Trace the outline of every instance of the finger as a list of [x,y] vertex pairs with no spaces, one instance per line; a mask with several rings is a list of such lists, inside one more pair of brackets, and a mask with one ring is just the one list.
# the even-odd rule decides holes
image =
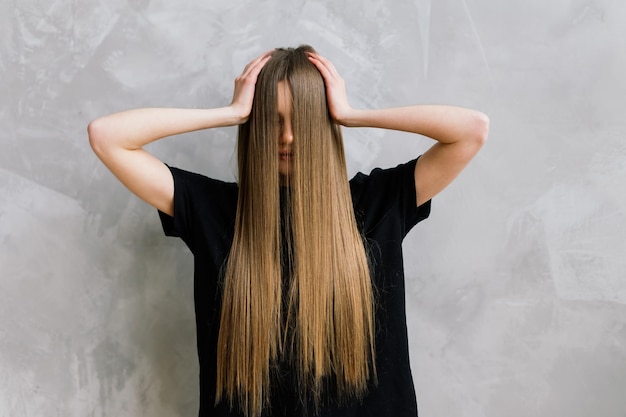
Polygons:
[[[272,52],[273,53],[274,49],[267,51],[257,57],[247,64],[242,73],[242,77],[246,76],[250,73],[257,70],[258,65],[261,65],[261,68],[271,57]],[[258,71],[260,71],[259,67]]]
[[336,69],[332,62],[320,55],[315,53],[308,53],[309,57],[318,62],[328,71],[328,73],[334,77],[339,77],[338,71]]
[[311,56],[308,57],[310,62],[316,67],[321,74],[323,78],[326,82],[330,81],[333,76],[332,75],[328,68],[319,60],[314,56],[309,55]]
[[256,57],[252,60],[246,65],[246,69],[251,67],[261,61],[268,56],[272,56],[271,55],[274,50],[269,50],[265,52]]
[[256,81],[256,79],[260,72],[266,64],[271,58],[271,54],[267,54],[269,55],[266,55],[260,60],[254,63],[254,64],[250,69],[248,74],[247,75],[254,78]]

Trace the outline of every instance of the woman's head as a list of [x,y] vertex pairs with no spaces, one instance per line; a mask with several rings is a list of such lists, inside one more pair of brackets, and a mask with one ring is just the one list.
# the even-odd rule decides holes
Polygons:
[[238,139],[239,191],[234,236],[224,275],[217,363],[216,402],[224,396],[248,416],[258,416],[269,401],[270,386],[277,361],[285,360],[292,364],[301,394],[319,404],[322,393],[334,394],[338,401],[362,396],[370,379],[376,375],[373,361],[374,343],[373,294],[364,244],[356,225],[347,175],[341,132],[329,116],[323,77],[305,55],[313,48],[305,46],[295,49],[276,49],[258,76],[252,109],[248,121],[240,126]]
[[[311,159],[327,157],[336,150],[337,143],[319,143],[320,135],[332,138],[332,142],[341,142],[339,130],[330,118],[327,105],[324,81],[318,70],[308,59],[307,52],[315,52],[311,46],[301,46],[297,48],[280,48],[273,51],[271,57],[259,74],[256,85],[253,107],[248,122],[241,128],[239,148],[239,164],[249,162],[248,157],[273,158],[278,161],[277,169],[283,180],[288,180],[296,164],[305,157]],[[274,165],[269,160],[264,165]],[[268,175],[275,174],[270,168]],[[277,143],[270,143],[271,138]]]

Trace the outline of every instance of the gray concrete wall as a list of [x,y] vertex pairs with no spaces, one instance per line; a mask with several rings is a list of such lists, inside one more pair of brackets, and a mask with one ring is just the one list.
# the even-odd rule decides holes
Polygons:
[[[489,143],[458,180],[434,200],[432,217],[411,232],[405,243],[412,362],[421,415],[467,417],[626,416],[626,255],[626,121],[626,3],[621,0],[464,0],[360,1],[138,0],[82,1],[1,0],[0,17],[0,416],[153,416],[194,416],[197,409],[197,371],[193,317],[191,256],[180,241],[163,237],[155,211],[127,192],[98,161],[87,144],[86,123],[100,115],[139,106],[217,106],[229,103],[233,79],[253,56],[272,47],[310,43],[333,61],[345,79],[353,106],[373,108],[418,103],[447,103],[477,108],[489,114],[492,122]],[[185,135],[152,145],[149,149],[168,163],[225,179],[233,179],[233,128]],[[357,129],[345,130],[350,172],[397,164],[424,151],[432,142],[405,134]]]

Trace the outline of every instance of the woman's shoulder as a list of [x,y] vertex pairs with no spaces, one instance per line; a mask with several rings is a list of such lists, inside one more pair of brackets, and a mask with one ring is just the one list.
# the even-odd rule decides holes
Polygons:
[[397,231],[400,236],[404,237],[409,230],[416,224],[430,215],[430,203],[416,207],[415,176],[415,168],[417,159],[413,159],[407,162],[402,163],[390,168],[374,168],[368,175],[360,172],[355,175],[350,182],[353,204],[358,224],[366,234],[384,224],[384,229]]
[[396,166],[387,168],[375,167],[367,174],[360,171],[355,174],[350,181],[350,186],[353,194],[361,191],[365,188],[379,188],[381,191],[388,190],[390,185],[397,184],[400,179],[412,180],[414,176],[415,167],[417,159],[414,159],[407,162],[396,165]]
[[233,181],[228,181],[208,176],[204,174],[176,167],[168,166],[174,178],[175,186],[177,182],[182,185],[184,183],[186,187],[191,187],[194,189],[211,189],[236,191],[238,187],[237,183]]

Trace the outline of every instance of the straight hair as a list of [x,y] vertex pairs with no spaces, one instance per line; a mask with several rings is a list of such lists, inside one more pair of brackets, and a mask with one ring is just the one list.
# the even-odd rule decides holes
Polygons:
[[[294,49],[276,49],[259,75],[249,121],[239,126],[238,139],[239,190],[233,243],[225,266],[217,358],[216,404],[225,396],[231,408],[236,406],[246,417],[258,417],[269,404],[272,373],[279,361],[288,361],[297,376],[298,390],[303,401],[311,400],[318,411],[323,395],[334,397],[339,403],[364,397],[369,381],[376,379],[374,335],[374,295],[364,242],[356,224],[347,174],[341,129],[330,119],[323,77],[306,56],[306,52],[315,52],[309,45]],[[288,179],[282,179],[278,169],[280,128],[278,123],[277,96],[278,84],[285,80],[292,98],[293,165]],[[281,206],[281,188],[285,197]],[[286,231],[281,233],[281,220]]]

